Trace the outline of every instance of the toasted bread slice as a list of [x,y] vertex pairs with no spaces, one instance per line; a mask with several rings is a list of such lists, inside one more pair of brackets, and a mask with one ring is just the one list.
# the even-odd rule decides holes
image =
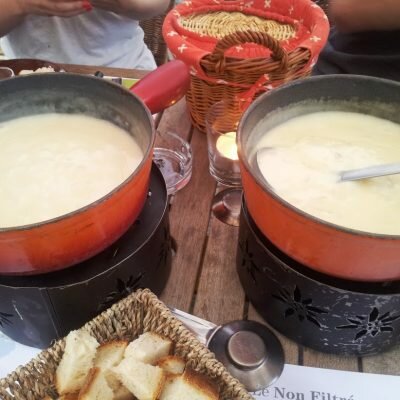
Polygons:
[[56,371],[56,379],[55,379],[57,391],[61,396],[66,394],[79,392],[82,387],[89,372],[92,367],[97,348],[99,344],[96,339],[91,336],[87,331],[83,330],[71,331],[66,338],[65,350],[60,363]]
[[108,385],[112,390],[114,394],[114,400],[130,400],[135,399],[135,398],[129,390],[123,386],[123,385],[117,376],[112,370],[112,368],[104,372]]
[[111,369],[111,370],[127,389],[139,400],[156,400],[161,392],[165,379],[165,373],[161,368],[144,363],[131,358],[125,358],[119,365]]
[[158,360],[157,365],[165,371],[170,374],[179,374],[177,375],[183,374],[183,373],[185,369],[185,361],[180,357],[172,355],[169,355]]
[[108,385],[113,390],[113,400],[132,400],[135,398],[130,391],[124,387],[120,381],[111,373],[110,369],[120,363],[123,358],[125,350],[129,343],[128,341],[118,340],[102,344],[98,347],[94,363],[94,367],[100,368],[104,374]]
[[85,382],[79,394],[78,400],[113,400],[113,391],[108,385],[106,380],[104,374],[99,368],[92,368],[89,373]]
[[127,341],[119,340],[117,341],[111,341],[103,344],[98,347],[95,359],[94,360],[94,367],[97,367],[103,370],[107,370],[119,364],[123,358],[125,350],[128,345]]
[[161,394],[158,400],[218,400],[219,396],[217,387],[208,378],[197,373],[189,369],[186,369],[183,375],[171,375],[168,377]]
[[169,339],[152,332],[146,332],[138,338],[130,343],[126,349],[124,354],[125,358],[133,358],[144,363],[153,365],[161,358],[166,356],[170,354],[172,350],[173,342]]

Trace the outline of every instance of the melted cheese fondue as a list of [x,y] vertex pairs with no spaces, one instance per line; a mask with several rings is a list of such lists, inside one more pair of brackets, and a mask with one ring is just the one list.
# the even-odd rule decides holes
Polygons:
[[65,214],[85,206],[101,198],[122,183],[137,167],[143,158],[143,152],[133,138],[123,130],[107,121],[79,115],[53,114],[44,114],[20,118],[0,124],[0,228],[13,227],[45,221]]
[[400,162],[400,125],[383,119],[357,113],[335,111],[314,113],[294,118],[268,131],[257,144],[257,149],[270,148],[259,152],[257,159],[259,167],[264,177],[278,195],[296,207],[323,220],[345,227],[372,233],[400,235],[400,175],[396,175],[351,182],[338,182],[340,171],[388,163]]

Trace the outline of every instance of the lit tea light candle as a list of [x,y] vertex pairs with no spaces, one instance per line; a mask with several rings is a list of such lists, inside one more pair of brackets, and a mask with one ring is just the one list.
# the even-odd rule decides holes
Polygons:
[[236,141],[236,132],[229,132],[227,133],[222,135],[218,138],[216,143],[216,147],[219,153],[224,157],[233,160],[238,160],[238,157]]

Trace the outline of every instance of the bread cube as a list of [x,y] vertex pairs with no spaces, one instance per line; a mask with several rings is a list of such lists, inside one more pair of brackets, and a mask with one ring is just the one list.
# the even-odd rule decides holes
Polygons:
[[138,400],[156,400],[161,392],[165,379],[165,373],[161,368],[147,364],[132,358],[125,358],[119,365],[111,369],[112,372],[133,395],[137,397]]
[[83,385],[89,372],[93,365],[93,361],[99,344],[96,339],[91,336],[87,331],[83,330],[71,331],[66,338],[66,341],[64,353],[60,363],[56,371],[56,387],[60,396],[70,393],[74,393],[79,392]]
[[97,367],[101,369],[106,370],[115,366],[119,364],[123,358],[125,350],[128,345],[127,341],[120,340],[116,341],[111,341],[103,344],[98,347],[95,359],[94,360],[94,367]]
[[170,355],[160,359],[157,363],[157,365],[165,371],[170,374],[176,374],[180,375],[184,373],[185,367],[185,361],[180,357],[172,355]]
[[189,369],[186,369],[184,375],[170,375],[167,379],[166,383],[160,396],[159,400],[218,400],[219,397],[217,387],[205,377],[198,374]]
[[133,341],[129,344],[125,351],[125,358],[133,358],[144,363],[150,364],[154,365],[159,359],[168,355],[171,353],[173,344],[171,340],[163,337],[155,333],[151,332],[146,332]]
[[108,385],[104,375],[99,368],[92,368],[89,373],[85,382],[79,394],[78,400],[113,400],[113,391]]

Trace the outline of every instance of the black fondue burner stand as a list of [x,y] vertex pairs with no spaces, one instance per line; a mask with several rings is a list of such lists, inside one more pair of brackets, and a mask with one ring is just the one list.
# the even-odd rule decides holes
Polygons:
[[296,342],[319,351],[349,355],[364,355],[378,353],[384,351],[400,342],[400,281],[379,283],[356,282],[334,278],[317,272],[298,263],[275,247],[259,230],[243,204],[242,208],[237,259],[237,268],[242,285],[250,301],[269,324],[281,333]]
[[63,337],[71,330],[78,328],[122,298],[137,289],[147,287],[157,294],[161,293],[169,275],[171,263],[171,239],[169,231],[168,210],[168,199],[164,180],[157,167],[153,164],[149,194],[144,207],[139,217],[127,232],[116,242],[101,253],[86,261],[61,271],[31,276],[0,276],[0,330],[16,341],[26,345],[41,348],[48,347],[53,340]]

